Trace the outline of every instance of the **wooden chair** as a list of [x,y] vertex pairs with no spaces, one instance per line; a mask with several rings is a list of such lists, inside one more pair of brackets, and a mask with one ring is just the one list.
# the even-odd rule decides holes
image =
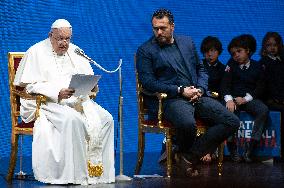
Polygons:
[[[172,139],[175,132],[175,128],[168,122],[163,119],[163,111],[162,109],[163,101],[168,95],[164,93],[158,93],[152,94],[146,93],[138,79],[138,73],[136,67],[136,55],[134,55],[134,62],[136,78],[136,88],[138,107],[138,157],[135,170],[135,174],[139,174],[143,162],[145,145],[145,133],[149,133],[164,134],[166,139],[167,167],[167,177],[171,177],[172,173],[172,157],[173,159],[172,150]],[[148,110],[144,104],[144,99],[145,95],[151,95],[157,97],[159,106],[158,107],[158,112],[156,120],[148,120],[145,118],[148,114]],[[218,148],[218,175],[222,175],[223,167],[223,162],[224,144],[222,143]],[[197,132],[197,136],[204,134],[207,128],[203,121],[197,118],[196,121]]]
[[13,177],[15,167],[17,158],[18,146],[18,141],[19,135],[33,135],[33,130],[34,122],[26,123],[21,120],[20,113],[20,98],[27,99],[36,100],[36,115],[35,119],[39,117],[39,111],[40,105],[46,101],[46,98],[42,95],[32,95],[27,93],[24,87],[14,86],[13,84],[15,76],[16,71],[22,58],[24,54],[23,52],[8,52],[8,59],[9,81],[10,96],[11,114],[11,119],[12,123],[11,134],[11,146],[10,161],[8,173],[5,179],[9,182],[11,182]]
[[164,134],[166,138],[167,165],[167,177],[170,177],[172,173],[172,135],[173,137],[175,131],[171,124],[163,119],[162,116],[163,113],[162,108],[162,102],[167,96],[167,94],[163,93],[156,93],[151,95],[156,96],[159,102],[158,112],[157,117],[159,117],[155,120],[148,120],[144,117],[148,115],[148,110],[144,104],[144,98],[145,94],[147,94],[143,89],[141,84],[138,79],[138,73],[136,69],[136,57],[135,59],[135,64],[136,82],[136,86],[138,105],[138,158],[135,170],[135,174],[139,174],[143,162],[145,145],[145,133],[149,133]]

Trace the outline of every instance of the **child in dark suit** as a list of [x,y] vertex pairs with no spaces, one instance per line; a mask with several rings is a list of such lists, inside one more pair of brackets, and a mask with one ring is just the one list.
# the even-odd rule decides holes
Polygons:
[[[222,52],[223,51],[222,44],[218,38],[212,36],[208,36],[203,39],[203,40],[201,44],[200,50],[204,57],[203,62],[204,67],[207,69],[208,73],[208,88],[207,95],[216,99],[220,101],[221,100],[220,93],[220,84],[222,80],[223,74],[224,76],[225,65],[220,62],[218,58],[219,56]],[[215,154],[208,154],[201,158],[202,161],[207,162],[211,162],[212,158],[216,158],[216,155]]]
[[223,75],[224,75],[225,65],[220,62],[218,58],[219,56],[222,52],[223,51],[221,42],[220,41],[217,37],[207,36],[207,37],[203,39],[200,50],[205,58],[203,60],[204,67],[207,69],[209,78],[208,79],[208,90],[207,95],[209,96],[216,97],[218,100],[222,98],[219,97],[220,91],[220,85]]
[[283,159],[284,153],[284,138],[283,140],[284,131],[283,123],[284,115],[284,64],[283,41],[281,36],[276,32],[267,32],[263,39],[262,43],[261,56],[260,63],[264,66],[265,70],[266,79],[265,80],[265,85],[266,87],[264,99],[266,103],[270,110],[275,110],[281,112],[281,118],[282,120],[281,125],[281,133],[282,137],[281,142],[281,155]]
[[[250,40],[248,40],[247,35],[241,35],[232,39],[228,47],[228,51],[229,51],[234,61],[230,61],[226,67],[224,76],[222,81],[221,88],[222,93],[228,110],[237,114],[241,111],[245,111],[255,117],[255,121],[250,140],[245,142],[245,145],[243,157],[246,162],[252,162],[252,154],[257,144],[260,140],[267,121],[268,115],[268,108],[263,102],[258,99],[261,95],[263,91],[264,87],[263,80],[263,69],[261,65],[257,62],[251,59],[252,51],[250,47],[251,45]],[[232,141],[231,143],[228,142],[228,148],[230,152],[237,155],[237,151],[236,142]]]

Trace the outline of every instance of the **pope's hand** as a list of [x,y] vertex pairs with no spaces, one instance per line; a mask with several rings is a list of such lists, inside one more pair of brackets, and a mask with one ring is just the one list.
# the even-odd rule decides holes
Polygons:
[[99,88],[98,84],[90,91],[97,93],[99,92]]
[[73,89],[68,88],[65,88],[61,89],[58,95],[58,99],[59,101],[63,99],[68,99],[69,98],[74,94],[75,90]]

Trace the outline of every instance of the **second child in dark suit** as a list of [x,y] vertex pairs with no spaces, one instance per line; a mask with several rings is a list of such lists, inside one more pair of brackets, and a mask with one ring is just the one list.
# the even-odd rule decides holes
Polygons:
[[[267,103],[272,109],[277,110],[276,106],[280,104],[284,105],[284,64],[283,41],[281,36],[276,32],[268,32],[263,38],[260,63],[264,66],[266,75],[266,79],[265,80],[266,86],[265,99]],[[272,107],[275,106],[274,108]]]
[[[245,143],[245,147],[243,157],[246,162],[252,162],[252,154],[257,144],[260,140],[267,121],[269,111],[267,106],[260,100],[258,99],[262,94],[264,88],[263,81],[263,69],[261,65],[257,62],[251,59],[250,58],[252,54],[249,47],[250,45],[249,41],[241,35],[232,39],[228,47],[228,51],[229,51],[234,61],[230,61],[225,70],[225,74],[223,78],[221,88],[226,104],[227,109],[232,112],[238,113],[241,111],[245,111],[255,117],[255,121],[250,140]],[[236,152],[236,147],[232,147],[230,152]],[[229,144],[237,144],[233,142]]]
[[284,54],[283,41],[281,36],[276,32],[267,32],[263,39],[262,43],[261,56],[260,62],[265,68],[265,73],[266,77],[265,81],[266,87],[264,99],[266,103],[270,110],[274,110],[282,112],[281,113],[281,154],[282,158],[284,158],[284,73]]

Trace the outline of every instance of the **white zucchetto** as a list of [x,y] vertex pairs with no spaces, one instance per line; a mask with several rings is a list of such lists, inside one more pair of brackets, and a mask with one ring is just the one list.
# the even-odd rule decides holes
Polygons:
[[57,19],[51,26],[52,30],[54,28],[60,28],[67,27],[72,28],[71,24],[66,20],[64,19]]

